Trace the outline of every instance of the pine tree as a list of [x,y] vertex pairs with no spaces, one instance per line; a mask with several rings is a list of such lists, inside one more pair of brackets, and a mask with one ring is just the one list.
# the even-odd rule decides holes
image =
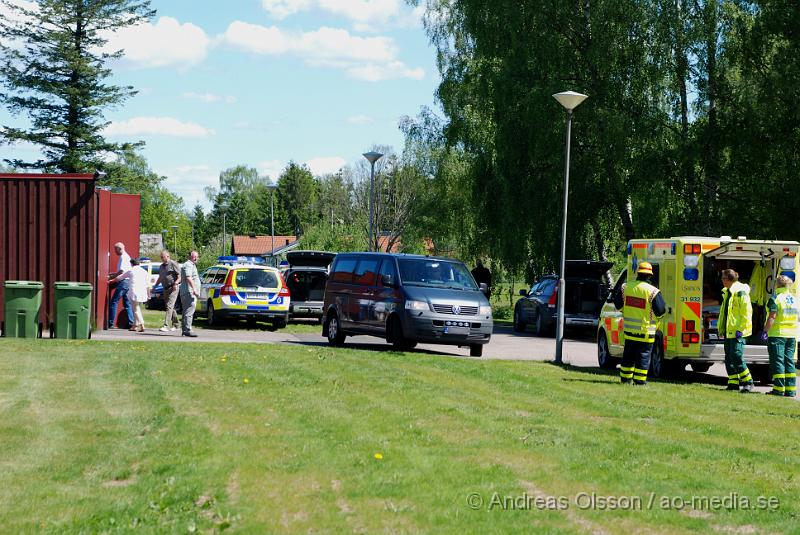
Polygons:
[[107,142],[101,134],[107,124],[102,117],[105,109],[120,104],[135,93],[132,87],[107,84],[111,71],[106,64],[123,56],[123,51],[108,52],[104,50],[109,35],[115,31],[147,20],[155,14],[148,0],[40,0],[23,4],[8,0],[0,0],[0,4],[11,16],[0,21],[0,101],[15,115],[27,115],[30,120],[30,128],[3,126],[0,130],[0,139],[10,143],[23,141],[40,146],[44,158],[34,162],[27,162],[16,159],[6,162],[18,168],[37,168],[72,173],[94,170],[104,153],[115,152],[127,147]]

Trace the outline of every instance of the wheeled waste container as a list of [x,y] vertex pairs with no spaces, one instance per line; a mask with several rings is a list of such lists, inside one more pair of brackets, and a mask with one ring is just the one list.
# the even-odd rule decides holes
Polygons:
[[91,326],[92,284],[83,282],[54,282],[54,322],[51,326],[50,331],[51,337],[62,339],[87,339],[91,337]]
[[4,321],[2,326],[3,336],[21,338],[35,338],[41,336],[41,326],[39,319],[42,297],[43,283],[35,281],[18,281],[10,280],[4,282]]

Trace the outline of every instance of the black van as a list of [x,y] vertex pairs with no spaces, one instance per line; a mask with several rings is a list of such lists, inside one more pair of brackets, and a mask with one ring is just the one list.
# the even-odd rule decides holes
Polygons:
[[341,345],[347,335],[364,334],[382,337],[399,349],[411,349],[419,342],[465,346],[470,346],[470,356],[482,356],[483,345],[489,342],[493,328],[491,307],[484,293],[486,287],[480,287],[462,262],[447,258],[385,253],[339,253],[333,263],[325,289],[323,334],[332,345]]

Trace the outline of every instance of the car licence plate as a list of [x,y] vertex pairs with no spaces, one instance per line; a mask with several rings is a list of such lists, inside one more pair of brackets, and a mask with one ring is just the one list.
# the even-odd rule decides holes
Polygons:
[[470,327],[451,326],[447,326],[443,328],[445,334],[460,335],[468,335],[470,331]]
[[247,295],[248,298],[259,299],[266,299],[268,294],[264,293],[252,292],[248,292]]

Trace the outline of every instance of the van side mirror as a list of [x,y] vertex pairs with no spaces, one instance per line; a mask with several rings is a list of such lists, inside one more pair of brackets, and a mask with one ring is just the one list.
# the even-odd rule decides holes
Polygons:
[[488,295],[488,285],[485,283],[480,283],[479,286],[480,291],[485,295]]
[[525,297],[529,294],[528,293],[527,290],[523,289],[520,289],[518,293],[520,296]]
[[395,283],[393,275],[385,274],[381,276],[381,282],[384,287],[390,287],[394,288],[395,287]]

